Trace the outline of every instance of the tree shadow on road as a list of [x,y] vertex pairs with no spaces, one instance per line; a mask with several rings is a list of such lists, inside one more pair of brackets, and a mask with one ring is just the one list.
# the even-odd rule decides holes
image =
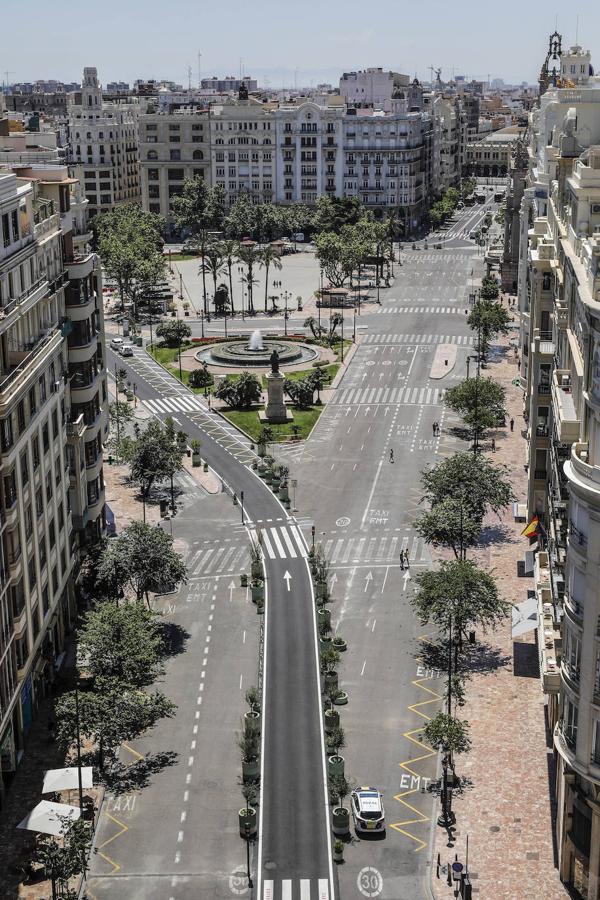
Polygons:
[[149,753],[143,758],[129,765],[124,764],[119,760],[115,760],[105,771],[103,780],[114,795],[143,789],[149,785],[153,776],[163,771],[166,767],[176,765],[180,755],[174,751],[160,751],[156,753]]
[[166,621],[161,623],[160,629],[162,634],[162,639],[163,655],[167,657],[176,656],[186,651],[186,644],[190,636],[189,632],[180,625],[174,622]]

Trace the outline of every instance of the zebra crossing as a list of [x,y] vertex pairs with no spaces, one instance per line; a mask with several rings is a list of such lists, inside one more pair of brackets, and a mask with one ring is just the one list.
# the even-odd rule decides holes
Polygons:
[[445,390],[436,388],[414,388],[410,387],[390,388],[380,388],[345,389],[336,391],[332,403],[337,404],[350,405],[359,404],[375,404],[422,405],[442,405],[444,398]]
[[361,343],[364,344],[389,344],[402,343],[406,344],[411,343],[423,344],[442,343],[470,346],[474,345],[475,337],[468,335],[446,335],[424,334],[396,334],[390,333],[378,334],[372,333],[364,336]]
[[142,405],[149,409],[153,413],[168,413],[177,411],[186,413],[190,412],[199,411],[207,412],[207,407],[197,397],[191,394],[157,398],[146,400],[142,400]]
[[450,307],[444,306],[419,306],[401,307],[399,306],[391,307],[389,305],[378,307],[370,312],[373,314],[420,314],[439,315],[446,314],[459,315],[464,317],[465,313],[463,308]]
[[329,879],[286,879],[276,880],[268,879],[263,882],[263,889],[262,900],[330,900]]
[[[400,551],[408,551],[410,560],[414,565],[429,564],[430,556],[425,542],[411,532],[403,533],[380,533],[373,536],[363,533],[329,538],[323,542],[323,550],[331,566],[350,567],[361,563],[375,566],[398,563]],[[202,545],[195,544],[188,549],[184,557],[189,579],[231,576],[247,571],[250,563],[250,546],[247,540],[237,540],[209,541]],[[252,541],[260,545],[266,558],[273,559],[304,559],[308,554],[299,525],[290,524],[286,526],[275,526],[250,530]]]

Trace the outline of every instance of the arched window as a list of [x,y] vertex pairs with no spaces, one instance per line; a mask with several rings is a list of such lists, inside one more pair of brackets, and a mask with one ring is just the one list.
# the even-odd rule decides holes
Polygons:
[[269,145],[271,144],[271,140],[269,138],[265,138],[263,141],[263,145]]
[[193,153],[193,159],[196,160],[201,160],[204,158],[203,153],[201,150],[195,150]]
[[158,156],[157,151],[153,150],[149,150],[147,154],[147,159],[150,160],[157,160]]

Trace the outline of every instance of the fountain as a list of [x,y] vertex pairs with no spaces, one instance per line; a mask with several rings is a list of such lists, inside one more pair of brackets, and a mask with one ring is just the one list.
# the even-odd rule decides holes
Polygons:
[[277,351],[279,362],[283,366],[299,363],[310,362],[318,357],[318,351],[307,345],[294,342],[288,342],[269,339],[263,339],[260,329],[256,329],[248,339],[242,338],[213,345],[196,352],[195,357],[200,362],[219,366],[244,368],[249,367],[268,368],[273,351]]

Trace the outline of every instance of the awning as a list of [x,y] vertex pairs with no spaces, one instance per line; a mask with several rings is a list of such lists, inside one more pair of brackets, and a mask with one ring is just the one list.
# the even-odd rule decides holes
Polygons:
[[538,627],[538,603],[536,597],[529,597],[525,601],[512,605],[512,637],[513,639]]
[[67,817],[72,821],[79,820],[81,813],[79,808],[65,804],[54,803],[47,801],[41,801],[16,827],[20,829],[30,830],[58,836],[64,833],[64,826],[58,816]]
[[[42,790],[42,794],[46,793],[78,789],[78,767],[68,767],[46,771],[44,778]],[[93,771],[92,767],[82,767],[81,772],[82,788],[87,789],[93,787]]]

